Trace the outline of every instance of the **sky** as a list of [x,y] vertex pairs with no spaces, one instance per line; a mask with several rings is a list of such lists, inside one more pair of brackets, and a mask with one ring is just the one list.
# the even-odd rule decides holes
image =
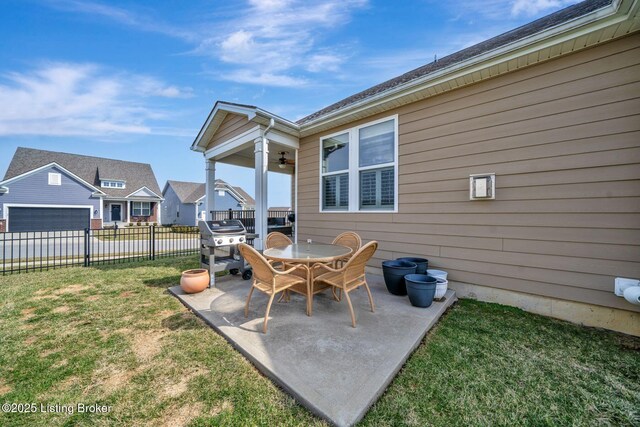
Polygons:
[[[161,188],[168,179],[204,183],[204,158],[189,148],[216,100],[254,105],[294,121],[348,96],[420,66],[572,4],[575,0],[414,0],[392,1],[368,0],[212,0],[100,1],[68,0],[3,0],[0,22],[0,177],[4,175],[15,150],[18,146],[151,163]],[[253,169],[218,164],[216,176],[255,195]],[[269,177],[269,206],[290,206],[290,177],[272,172]]]

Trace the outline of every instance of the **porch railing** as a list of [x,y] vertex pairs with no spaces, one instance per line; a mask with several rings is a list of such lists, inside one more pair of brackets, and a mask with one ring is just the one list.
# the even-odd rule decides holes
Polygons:
[[[248,233],[255,233],[255,210],[230,210],[219,210],[211,211],[213,221],[214,220],[233,219],[237,219],[241,221],[247,230]],[[290,230],[293,224],[289,220],[288,216],[294,212],[290,211],[280,211],[268,210],[268,222],[271,227],[284,227],[285,234],[290,233]]]

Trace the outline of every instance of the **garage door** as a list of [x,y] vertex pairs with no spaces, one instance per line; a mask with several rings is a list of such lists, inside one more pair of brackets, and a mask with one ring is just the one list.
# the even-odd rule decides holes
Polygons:
[[86,208],[48,208],[26,207],[9,207],[9,232],[37,231],[79,230],[89,228],[90,224],[90,210]]

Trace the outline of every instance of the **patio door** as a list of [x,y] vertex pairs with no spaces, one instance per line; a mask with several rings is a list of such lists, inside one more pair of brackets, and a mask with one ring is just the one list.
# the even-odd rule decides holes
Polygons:
[[122,206],[119,204],[112,204],[111,207],[111,221],[113,222],[118,221],[122,221],[121,216],[121,212]]

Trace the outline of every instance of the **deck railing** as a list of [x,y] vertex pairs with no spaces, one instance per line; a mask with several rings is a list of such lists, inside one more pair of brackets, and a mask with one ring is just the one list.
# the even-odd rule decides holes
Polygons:
[[[248,233],[255,233],[255,210],[234,210],[230,209],[228,210],[219,210],[211,211],[213,221],[214,220],[233,219],[237,219],[241,221],[247,230]],[[289,216],[293,212],[286,210],[268,210],[268,222],[273,226],[292,227],[292,223],[289,220]]]

